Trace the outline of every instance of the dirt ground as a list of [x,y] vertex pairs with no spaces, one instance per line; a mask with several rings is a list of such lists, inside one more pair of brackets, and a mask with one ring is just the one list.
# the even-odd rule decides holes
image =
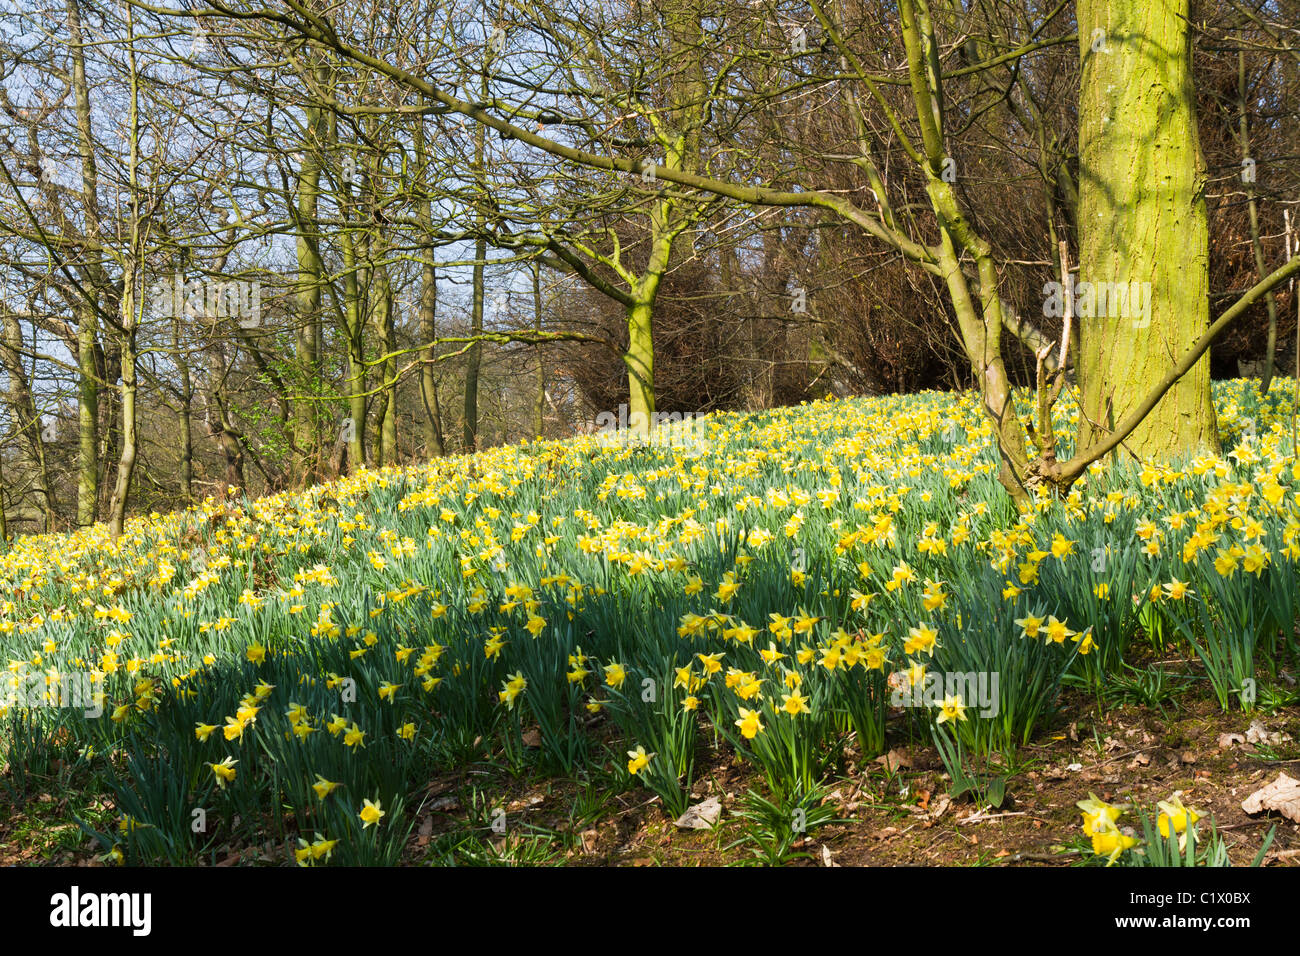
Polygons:
[[[1098,714],[1096,698],[1067,690],[1063,708],[1039,742],[1020,748],[1007,785],[1008,800],[998,809],[947,796],[949,784],[935,748],[899,743],[885,756],[860,764],[851,746],[844,751],[843,772],[829,782],[822,802],[836,821],[793,834],[775,858],[794,866],[1076,865],[1087,858],[1076,802],[1093,793],[1109,802],[1129,803],[1155,814],[1157,802],[1177,794],[1225,836],[1234,865],[1249,865],[1271,827],[1277,828],[1264,865],[1300,866],[1300,826],[1274,813],[1248,816],[1241,801],[1285,772],[1300,777],[1300,712],[1291,707],[1268,714],[1222,713],[1213,700],[1182,695],[1169,713],[1127,703]],[[755,826],[738,816],[749,790],[765,791],[761,775],[728,752],[701,749],[692,800],[718,799],[721,817],[711,830],[679,829],[650,792],[637,788],[616,794],[599,782],[512,774],[490,763],[443,775],[429,783],[416,814],[406,858],[411,865],[458,864],[673,866],[754,864],[775,859],[756,852]],[[79,792],[65,783],[60,792],[29,794],[22,802],[0,789],[0,865],[102,865],[101,851],[84,836],[74,817],[111,822],[115,811],[102,797]],[[223,847],[213,859],[216,865],[284,864],[288,849],[270,844]],[[1140,826],[1132,809],[1118,822]]]
[[[1295,775],[1300,764],[1300,714],[1251,715],[1223,714],[1209,700],[1168,718],[1140,707],[1124,706],[1097,717],[1093,699],[1080,697],[1062,710],[1060,731],[1042,743],[1021,748],[1008,788],[1009,798],[999,810],[947,797],[948,779],[934,747],[900,747],[859,767],[849,757],[848,772],[828,785],[827,801],[845,822],[825,825],[793,843],[793,852],[808,854],[793,865],[893,866],[976,865],[1069,865],[1080,861],[1083,846],[1077,802],[1094,793],[1108,802],[1131,803],[1156,813],[1156,803],[1176,793],[1225,836],[1234,865],[1248,865],[1257,853],[1269,828],[1278,825],[1265,865],[1300,865],[1300,826],[1272,813],[1253,818],[1240,807],[1243,799],[1287,770]],[[565,858],[568,863],[607,865],[724,865],[753,861],[748,846],[728,847],[742,835],[731,815],[748,787],[762,788],[762,775],[723,756],[697,775],[695,798],[717,797],[724,809],[716,831],[678,830],[646,791],[617,796],[618,811],[584,828]],[[545,827],[562,827],[565,793],[522,787],[506,805],[507,812]],[[1252,725],[1279,741],[1258,746],[1243,742]],[[465,818],[449,808],[433,832]],[[1132,810],[1119,823],[1139,825]]]

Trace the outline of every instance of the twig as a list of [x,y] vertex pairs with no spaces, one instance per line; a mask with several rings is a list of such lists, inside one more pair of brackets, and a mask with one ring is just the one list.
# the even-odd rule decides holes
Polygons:
[[982,811],[966,818],[958,820],[958,825],[965,825],[984,822],[1009,817],[1023,816],[1028,815],[1028,811],[1009,812],[985,816]]
[[1081,851],[1076,849],[1055,853],[1020,852],[999,860],[999,865],[1006,865],[1027,860],[1034,861],[1057,862],[1067,857],[1080,855]]

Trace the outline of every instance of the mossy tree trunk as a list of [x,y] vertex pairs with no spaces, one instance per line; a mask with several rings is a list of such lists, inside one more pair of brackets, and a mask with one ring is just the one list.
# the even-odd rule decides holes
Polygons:
[[[1150,388],[1209,326],[1207,213],[1204,197],[1205,176],[1196,123],[1187,0],[1080,0],[1077,12],[1082,62],[1079,113],[1079,280],[1098,293],[1092,304],[1082,295],[1076,305],[1079,327],[1078,383],[1081,407],[1077,447],[1090,447],[1136,408]],[[1164,460],[1219,447],[1211,397],[1208,353],[1172,387],[1123,444],[1138,458]],[[1124,309],[1113,300],[1117,284],[1144,297],[1149,307]],[[1099,282],[1110,292],[1103,309]]]

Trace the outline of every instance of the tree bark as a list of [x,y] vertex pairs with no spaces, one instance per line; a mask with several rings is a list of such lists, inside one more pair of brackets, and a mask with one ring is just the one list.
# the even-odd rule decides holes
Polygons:
[[[1262,280],[1267,273],[1260,234],[1255,182],[1255,167],[1250,152],[1250,136],[1246,97],[1247,93],[1244,51],[1238,51],[1238,81],[1240,142],[1243,161],[1243,184],[1248,198],[1248,213],[1252,250],[1257,272],[1257,278]],[[1260,382],[1260,394],[1267,394],[1274,374],[1276,355],[1277,333],[1277,308],[1274,294],[1270,291],[1266,297],[1268,327],[1264,368]]]
[[135,297],[135,263],[128,263],[124,276],[121,318],[121,360],[122,364],[120,394],[122,446],[108,512],[108,527],[111,535],[115,541],[122,534],[136,459],[138,444],[136,408],[137,387],[136,356],[137,303]]
[[[295,338],[296,353],[304,391],[311,393],[319,387],[321,359],[316,346],[321,333],[321,311],[324,270],[316,238],[322,150],[328,136],[322,108],[309,105],[305,110],[307,118],[307,139],[302,145],[302,159],[298,173],[296,215],[298,283],[296,301],[298,314]],[[292,440],[305,464],[304,481],[309,483],[321,477],[323,465],[317,432],[315,403],[308,398],[294,403]],[[323,87],[325,80],[325,69],[318,69],[317,78]]]
[[[544,358],[540,341],[535,349],[538,366],[534,413],[534,437],[540,441],[544,436],[545,426],[546,382]],[[535,331],[541,335],[543,324],[543,305],[540,274],[540,264],[535,258],[532,263],[532,276]]]
[[[1208,326],[1208,238],[1204,166],[1199,144],[1191,69],[1189,0],[1079,0],[1078,19],[1082,64],[1079,115],[1079,181],[1080,283],[1107,283],[1107,304],[1081,296],[1075,306],[1079,332],[1078,382],[1081,408],[1077,448],[1091,447],[1140,404],[1150,387]],[[1194,452],[1219,449],[1207,354],[1167,392],[1124,445],[1140,458],[1168,460]],[[1135,289],[1144,296],[1150,311],[1132,309],[1131,293]],[[1120,283],[1131,296],[1128,310],[1113,300]]]

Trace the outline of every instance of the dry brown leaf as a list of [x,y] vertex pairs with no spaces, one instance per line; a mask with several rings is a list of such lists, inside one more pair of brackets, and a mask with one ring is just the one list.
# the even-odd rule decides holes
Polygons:
[[913,761],[906,751],[895,749],[891,749],[888,753],[875,758],[875,762],[883,765],[888,773],[893,773],[900,769],[912,769]]
[[720,818],[722,811],[721,802],[715,797],[710,797],[705,800],[688,808],[675,822],[676,826],[683,829],[712,829]]
[[1295,822],[1300,822],[1300,782],[1282,772],[1275,781],[1253,793],[1242,802],[1242,809],[1249,814],[1255,814],[1265,811],[1275,811]]
[[1268,730],[1259,720],[1252,722],[1246,734],[1246,742],[1252,744],[1276,745],[1291,740],[1288,734]]
[[934,805],[929,810],[930,819],[936,820],[942,816],[950,807],[952,803],[950,797],[946,794],[942,794],[934,801]]

